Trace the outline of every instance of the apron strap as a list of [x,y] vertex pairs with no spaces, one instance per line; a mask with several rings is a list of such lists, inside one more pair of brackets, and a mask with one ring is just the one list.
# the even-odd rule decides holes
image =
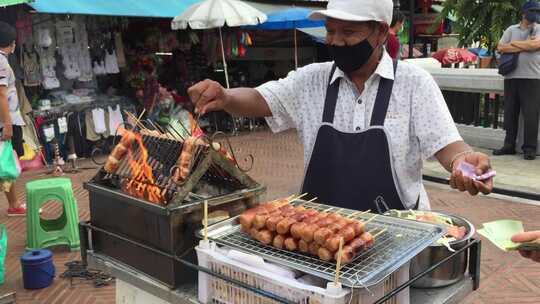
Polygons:
[[[372,115],[371,120],[371,126],[383,126],[388,108],[390,100],[394,82],[394,80],[381,77]],[[394,78],[395,78],[397,67],[398,61],[394,61],[393,65],[394,69]]]
[[338,93],[339,93],[340,78],[336,79],[331,85],[332,78],[336,69],[336,64],[334,63],[331,70],[328,82],[326,94],[324,107],[323,114],[323,122],[328,123],[333,123],[334,120],[335,110],[337,102]]

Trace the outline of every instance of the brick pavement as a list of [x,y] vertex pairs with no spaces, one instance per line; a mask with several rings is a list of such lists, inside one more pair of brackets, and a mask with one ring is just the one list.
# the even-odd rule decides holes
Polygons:
[[[248,154],[255,155],[255,166],[249,174],[268,187],[267,198],[282,196],[297,192],[303,173],[301,155],[301,148],[295,135],[291,132],[272,137],[266,132],[257,132],[244,136],[234,137],[232,141],[239,159]],[[483,243],[481,272],[482,276],[480,289],[469,296],[464,302],[477,304],[490,303],[540,303],[540,264],[536,264],[520,258],[516,253],[504,253],[486,241]],[[7,204],[3,195],[0,199],[1,213],[0,222],[7,223],[9,238],[9,249],[7,263],[7,281],[0,289],[0,294],[10,291],[17,291],[17,303],[30,303],[34,304],[49,303],[114,303],[115,294],[114,285],[107,287],[96,289],[87,282],[78,282],[71,288],[68,281],[57,278],[51,287],[37,291],[23,290],[19,261],[25,245],[25,220],[20,218],[6,218],[4,211]],[[473,197],[450,190],[444,187],[428,185],[428,190],[434,209],[461,215],[469,219],[478,227],[483,222],[505,218],[523,220],[527,229],[540,229],[540,207],[512,202],[484,196]],[[88,180],[95,172],[88,170],[76,175],[69,175],[73,181],[81,219],[88,219],[88,195],[82,187],[82,182]],[[71,253],[62,248],[58,248],[53,251],[58,274],[64,271],[64,263],[79,258],[79,253]],[[24,175],[21,184],[31,179],[45,177],[41,174],[33,172]],[[54,207],[44,210],[44,216],[50,216],[59,213],[59,208]],[[24,199],[23,187],[19,189],[21,199]]]

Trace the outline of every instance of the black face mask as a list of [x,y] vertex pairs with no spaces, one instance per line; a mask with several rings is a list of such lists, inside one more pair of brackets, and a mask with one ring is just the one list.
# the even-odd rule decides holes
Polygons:
[[352,72],[359,69],[367,63],[374,51],[374,49],[366,38],[364,40],[354,45],[350,46],[340,46],[328,45],[330,55],[334,60],[336,64],[343,72],[348,73]]

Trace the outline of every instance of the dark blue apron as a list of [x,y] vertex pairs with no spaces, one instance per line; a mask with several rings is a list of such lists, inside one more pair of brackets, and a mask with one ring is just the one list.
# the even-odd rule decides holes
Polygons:
[[[336,130],[333,126],[335,112],[340,82],[340,77],[332,83],[330,82],[337,66],[334,65],[330,74],[324,107],[322,124],[319,129],[305,177],[302,192],[307,193],[312,197],[317,197],[320,202],[339,207],[357,210],[371,210],[381,213],[389,209],[406,209],[405,205],[400,196],[397,184],[397,178],[394,174],[390,143],[383,127],[393,87],[393,80],[381,77],[369,129],[359,132],[347,133]],[[394,62],[394,76],[398,63]]]

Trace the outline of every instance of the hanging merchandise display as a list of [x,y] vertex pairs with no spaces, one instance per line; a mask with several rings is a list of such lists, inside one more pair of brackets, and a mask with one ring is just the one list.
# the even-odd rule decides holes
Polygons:
[[42,84],[43,88],[49,90],[59,88],[60,84],[56,74],[56,68],[57,62],[55,58],[56,52],[56,44],[51,35],[51,28],[55,28],[51,19],[47,16],[41,16],[37,15],[33,20],[34,24],[39,24],[37,28],[34,28],[34,34],[38,35],[33,37],[37,42],[37,49],[42,77]]
[[120,73],[120,72],[117,60],[117,56],[115,50],[107,50],[105,56],[105,70],[107,74],[116,74]]
[[25,43],[20,49],[20,56],[22,60],[21,65],[23,69],[24,73],[24,85],[30,87],[38,86],[41,85],[41,76],[40,71],[39,56],[36,50],[33,45],[27,46]]
[[115,32],[114,37],[116,53],[117,57],[118,67],[120,68],[124,68],[128,65],[127,64],[124,47],[122,37],[122,33],[120,32]]
[[79,57],[78,66],[79,64],[80,75],[77,81],[84,82],[89,82],[93,80],[93,70],[90,56],[88,38],[88,34],[86,28],[86,23],[84,17],[80,16],[76,20],[76,27],[75,31],[77,39],[77,44],[80,56]]
[[62,63],[64,67],[64,75],[67,79],[71,80],[79,78],[81,75],[79,65],[79,48],[76,42],[74,33],[75,29],[75,23],[70,21],[66,21],[62,22],[56,22],[57,40],[57,45],[58,45],[60,54],[62,58]]
[[38,36],[37,41],[39,46],[43,48],[47,48],[51,46],[53,42],[52,39],[50,31],[51,30],[47,27],[40,27],[37,32]]
[[120,109],[120,105],[115,106],[117,107],[108,107],[109,119],[109,130],[111,134],[112,135],[118,134],[117,133],[117,131],[119,127],[123,126],[124,122],[122,114]]

